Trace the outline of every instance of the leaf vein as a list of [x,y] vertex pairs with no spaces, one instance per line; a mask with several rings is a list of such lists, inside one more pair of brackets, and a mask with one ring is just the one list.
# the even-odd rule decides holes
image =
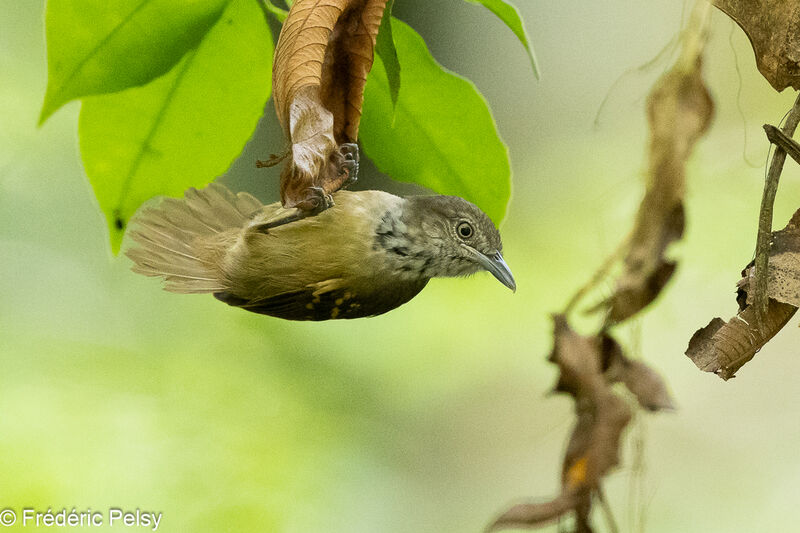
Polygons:
[[165,97],[164,101],[155,116],[153,123],[141,145],[141,149],[138,152],[125,179],[122,184],[118,200],[116,204],[116,209],[120,210],[130,189],[131,182],[143,160],[145,154],[149,149],[151,142],[163,120],[167,110],[172,102],[172,98],[176,90],[179,88],[181,81],[188,70],[196,55],[197,49],[188,52],[184,64],[176,76],[176,78]]
[[57,89],[53,91],[53,94],[57,94],[70,84],[88,61],[99,53],[106,43],[110,41],[117,33],[131,21],[136,14],[148,4],[151,0],[142,0],[142,2],[134,8],[124,20],[119,24],[107,35],[83,58],[78,63],[73,70],[65,80]]

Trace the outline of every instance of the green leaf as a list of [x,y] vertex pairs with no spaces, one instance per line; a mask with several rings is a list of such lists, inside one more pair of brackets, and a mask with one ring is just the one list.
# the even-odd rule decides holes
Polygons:
[[516,7],[502,0],[465,0],[471,3],[483,5],[493,13],[507,25],[522,43],[528,54],[535,77],[539,79],[540,75],[537,62],[533,48],[530,44],[523,22]]
[[359,135],[365,151],[381,171],[398,180],[420,184],[439,193],[461,196],[479,206],[497,223],[503,218],[510,195],[510,170],[507,149],[497,133],[496,127],[485,100],[472,83],[442,68],[431,56],[422,38],[404,22],[394,20],[394,39],[399,59],[403,66],[403,80],[393,120],[389,85],[384,68],[373,68],[368,78]]
[[396,106],[400,88],[401,78],[401,67],[398,59],[392,34],[392,18],[391,14],[393,6],[394,0],[388,0],[385,7],[377,36],[375,51],[382,61],[388,80],[393,107]]
[[90,95],[109,93],[144,84],[169,71],[189,50],[194,48],[218,19],[229,0],[48,0],[46,12],[46,30],[48,61],[48,85],[40,117],[40,124],[67,101]]
[[231,0],[225,11],[197,48],[189,53],[167,74],[142,87],[132,88],[115,94],[90,97],[84,100],[79,121],[79,134],[82,159],[100,206],[108,221],[113,252],[118,251],[125,224],[141,203],[157,195],[179,196],[189,186],[200,187],[225,171],[240,152],[254,130],[270,92],[273,44],[265,16],[258,3],[252,0]]

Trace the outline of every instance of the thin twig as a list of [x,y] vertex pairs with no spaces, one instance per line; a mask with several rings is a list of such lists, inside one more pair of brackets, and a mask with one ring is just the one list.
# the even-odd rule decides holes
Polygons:
[[692,9],[683,40],[682,47],[674,68],[679,68],[686,72],[690,72],[696,69],[696,65],[699,57],[703,52],[708,37],[712,8],[712,3],[705,0],[697,0]]
[[800,143],[799,143],[786,135],[779,129],[769,124],[765,124],[763,127],[769,141],[782,149],[800,165]]
[[664,57],[669,58],[673,53],[683,34],[683,29],[679,33],[672,37],[664,47],[653,57],[646,62],[636,67],[630,68],[619,75],[606,92],[604,97],[597,109],[592,126],[594,130],[600,129],[600,118],[617,86],[620,83],[629,75],[637,73],[645,73],[660,62]]
[[271,153],[268,160],[257,160],[255,164],[256,168],[266,168],[274,166],[285,160],[291,153],[292,150],[288,149],[278,155]]
[[606,277],[611,269],[620,258],[623,257],[629,248],[632,236],[632,232],[620,243],[613,253],[609,255],[588,281],[574,294],[567,304],[563,312],[564,315],[568,315],[581,300],[585,297],[587,293],[595,287],[600,281]]
[[[760,211],[755,258],[755,267],[753,289],[753,305],[756,311],[757,326],[762,335],[766,333],[765,328],[765,319],[769,303],[767,292],[769,255],[773,215],[773,209],[780,179],[787,153],[779,144],[776,147],[765,182]],[[787,116],[785,124],[780,130],[786,137],[791,138],[800,122],[800,93]]]
[[606,518],[608,529],[610,533],[619,533],[619,528],[613,515],[612,509],[611,508],[604,496],[602,489],[598,487],[596,494],[599,501],[602,509]]
[[746,164],[753,168],[760,168],[762,165],[751,162],[747,155],[748,140],[747,127],[747,119],[742,104],[742,92],[743,86],[741,69],[739,64],[738,55],[733,40],[734,35],[738,27],[734,21],[730,20],[729,44],[734,60],[734,64],[737,77],[737,89],[736,100],[737,108],[742,122],[743,130],[742,128],[743,136],[742,157]]
[[277,7],[269,0],[262,0],[258,3],[260,3],[263,9],[275,16],[278,21],[282,23],[284,22],[288,14],[287,11]]

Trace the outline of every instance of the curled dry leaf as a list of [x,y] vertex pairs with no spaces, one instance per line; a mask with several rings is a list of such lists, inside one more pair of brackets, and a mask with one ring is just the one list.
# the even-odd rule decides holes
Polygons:
[[800,34],[797,30],[800,19],[800,0],[712,0],[713,4],[725,13],[741,27],[750,41],[753,48],[758,69],[765,78],[778,92],[789,86],[800,90]]
[[674,409],[674,405],[661,376],[648,366],[640,361],[623,359],[620,380],[636,398],[641,407],[650,411],[657,411]]
[[[773,232],[769,254],[767,292],[769,297],[776,300],[800,308],[800,209],[798,209],[783,230]],[[754,267],[745,270],[744,276],[748,281],[754,279]],[[747,296],[747,303],[752,304],[752,295],[748,291]]]
[[[634,393],[641,404],[648,409],[657,410],[672,406],[664,384],[654,372],[641,363],[628,360],[615,340],[606,334],[588,337],[579,335],[571,329],[563,315],[557,315],[554,319],[554,349],[549,359],[559,367],[560,374],[556,390],[568,393],[575,398],[577,423],[572,433],[563,462],[561,494],[552,500],[540,503],[525,503],[512,506],[489,526],[490,531],[507,528],[531,528],[544,525],[571,511],[575,512],[578,531],[592,531],[588,521],[593,493],[599,490],[602,477],[618,463],[621,436],[631,417],[631,412],[626,402],[612,391],[612,383],[623,381]],[[640,376],[645,378],[643,384],[634,383]]]
[[582,500],[581,494],[571,493],[563,493],[551,501],[539,503],[524,503],[513,505],[486,528],[486,531],[494,531],[505,529],[529,528],[547,525],[555,521],[564,514],[575,509]]
[[724,380],[728,380],[764,346],[789,320],[798,311],[796,307],[770,299],[767,313],[764,319],[764,335],[757,326],[754,307],[748,306],[726,323],[720,318],[715,318],[705,327],[697,331],[691,338],[686,354],[701,370],[715,373]]
[[284,207],[316,208],[320,193],[329,194],[339,189],[351,176],[341,167],[344,157],[338,149],[339,145],[357,141],[364,87],[373,61],[373,51],[386,0],[296,0],[283,25],[276,49],[273,71],[273,94],[277,115],[291,143],[291,157],[281,175],[281,194]]
[[607,334],[602,334],[601,338],[603,345],[602,352],[605,358],[604,367],[604,375],[606,380],[611,383],[620,382],[632,393],[641,407],[650,411],[670,410],[675,408],[665,383],[659,374],[641,361],[633,360],[625,356],[621,347],[614,338]]
[[640,207],[624,264],[624,270],[618,281],[613,295],[600,305],[609,307],[609,320],[613,322],[623,321],[638,312],[655,299],[674,272],[676,265],[664,257],[667,246],[682,236],[684,225],[683,197],[684,193],[685,165],[695,144],[707,129],[713,115],[713,102],[703,81],[701,70],[701,56],[705,39],[705,15],[701,7],[696,6],[686,32],[682,52],[676,63],[656,84],[649,95],[647,108],[650,132],[648,177],[647,189]]
[[769,261],[767,293],[770,299],[762,330],[758,328],[753,300],[749,287],[754,275],[754,267],[750,264],[743,272],[743,277],[740,281],[737,300],[740,306],[739,313],[728,322],[716,317],[705,327],[697,331],[690,340],[686,354],[701,370],[715,373],[725,380],[730,379],[746,363],[773,337],[783,328],[796,312],[800,302],[800,210],[798,210],[783,230],[773,232]]

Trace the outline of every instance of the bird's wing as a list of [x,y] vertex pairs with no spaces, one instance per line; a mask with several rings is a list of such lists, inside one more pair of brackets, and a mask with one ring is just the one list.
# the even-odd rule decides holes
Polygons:
[[306,320],[317,321],[340,318],[356,318],[373,315],[377,313],[359,303],[359,294],[354,290],[345,286],[345,280],[338,278],[311,284],[302,289],[280,293],[276,295],[256,300],[248,300],[226,292],[215,293],[216,298],[230,305],[243,308],[249,311],[291,320]]
[[379,315],[406,303],[424,288],[428,280],[424,279],[404,284],[393,283],[379,287],[371,286],[356,282],[347,283],[342,277],[308,285],[303,289],[285,292],[266,298],[255,300],[248,300],[226,292],[214,293],[216,298],[228,304],[253,312],[290,320],[319,321],[332,319],[357,318]]

